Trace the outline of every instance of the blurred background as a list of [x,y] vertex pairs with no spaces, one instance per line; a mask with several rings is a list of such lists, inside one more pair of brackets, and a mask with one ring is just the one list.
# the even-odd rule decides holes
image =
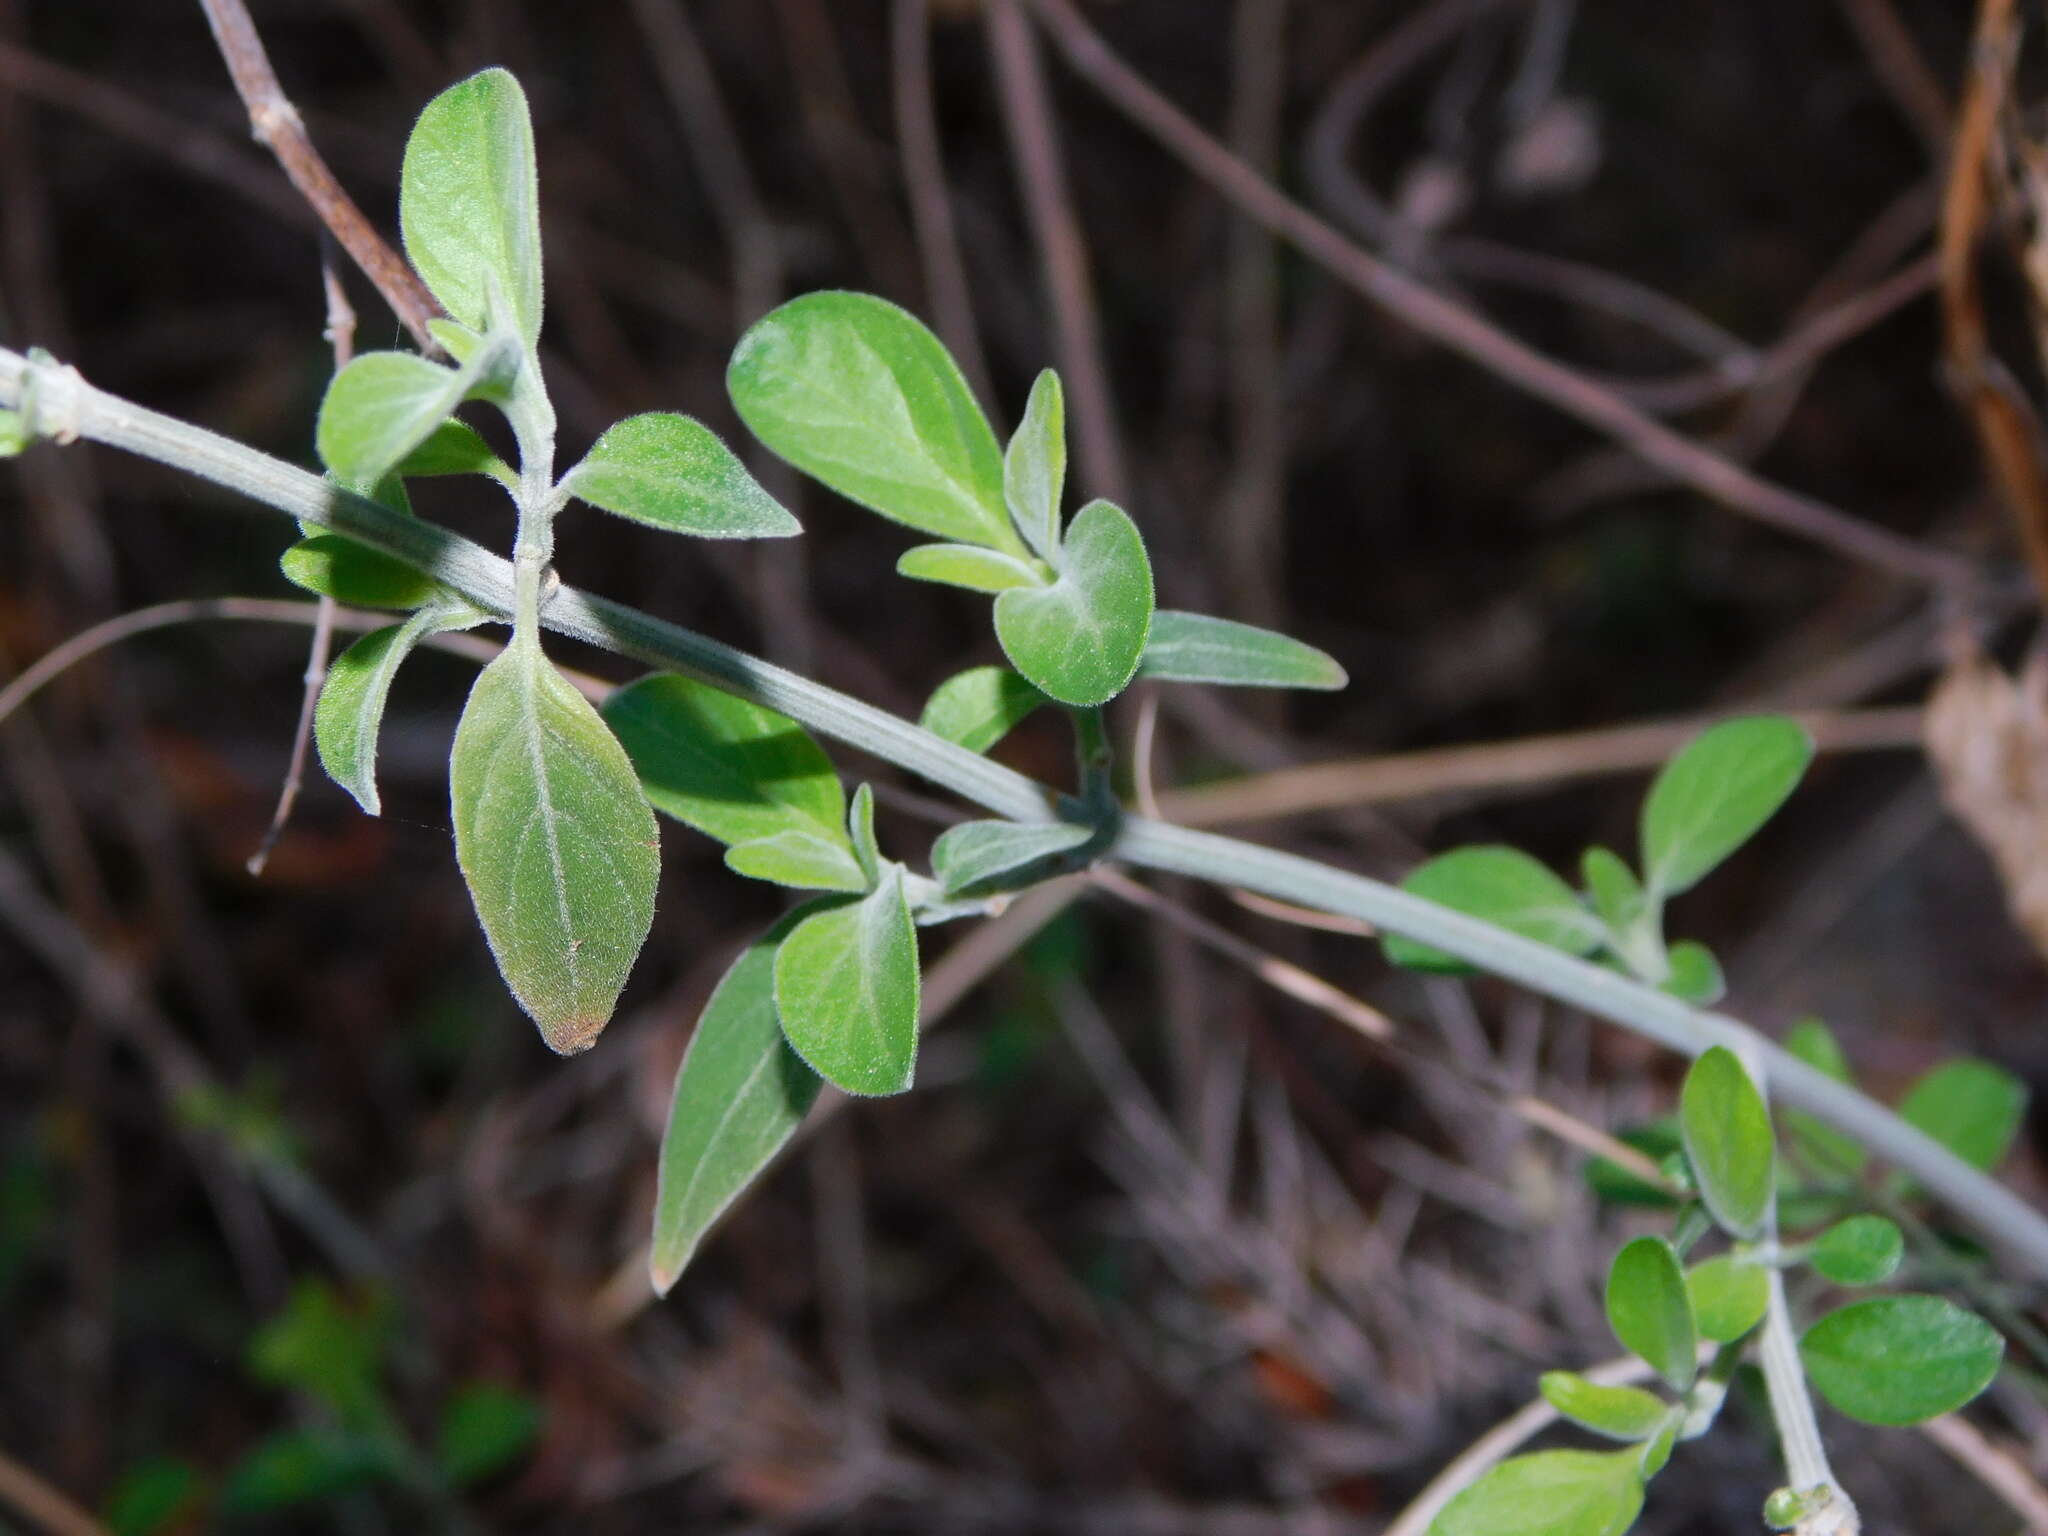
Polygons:
[[[1172,814],[1390,878],[1453,842],[1507,841],[1564,865],[1593,840],[1629,849],[1644,774],[1701,715],[1758,705],[1815,712],[1826,751],[1786,814],[1675,916],[1724,958],[1734,1012],[1771,1030],[1822,1013],[1880,1097],[1962,1050],[2043,1081],[2045,975],[1991,859],[1944,808],[1917,709],[1963,634],[2016,661],[2033,601],[2013,523],[1971,425],[2030,386],[2028,64],[1998,86],[1980,292],[1935,255],[1974,18],[1945,0],[1644,5],[1631,0],[603,0],[252,0],[251,13],[313,141],[377,227],[395,235],[398,158],[415,113],[444,84],[492,62],[520,75],[537,120],[549,296],[546,353],[567,462],[626,412],[686,410],[746,446],[721,382],[737,334],[782,296],[830,285],[882,293],[940,328],[1005,432],[1041,366],[1066,376],[1079,491],[1127,504],[1151,543],[1163,603],[1280,627],[1336,654],[1353,686],[1329,698],[1133,693],[1115,722]],[[0,1529],[96,1530],[1373,1533],[1547,1368],[1613,1356],[1598,1287],[1630,1216],[1588,1192],[1583,1152],[1517,1103],[1622,1130],[1668,1106],[1674,1060],[1509,988],[1390,973],[1374,944],[1183,890],[1166,918],[1117,892],[1062,890],[979,930],[927,933],[935,1022],[914,1095],[830,1114],[728,1220],[665,1303],[645,1281],[655,1150],[675,1067],[709,986],[780,904],[671,826],[657,923],[617,1022],[588,1056],[554,1059],[501,989],[451,859],[444,759],[474,662],[425,653],[400,680],[382,739],[385,816],[371,821],[314,768],[260,879],[249,873],[291,758],[307,631],[192,609],[73,668],[0,726]],[[197,1],[0,0],[0,341],[47,346],[103,388],[310,465],[313,413],[333,364],[318,225],[250,130]],[[958,666],[998,658],[982,600],[894,578],[902,533],[746,451],[807,527],[801,546],[732,551],[573,513],[559,530],[564,577],[790,664],[905,715]],[[205,598],[283,599],[284,522],[137,459],[41,448],[0,476],[0,663],[13,672],[113,614]],[[1874,1531],[2013,1530],[2016,1519],[1926,1440],[1828,1424]],[[1461,357],[1246,215],[1260,179],[1499,335]],[[1777,1471],[1757,1416],[1738,1411],[1656,1485],[1644,1532],[1749,1531]],[[1712,498],[1585,425],[1576,390],[1757,473]],[[1064,55],[1089,30],[1215,142],[1169,146]],[[1878,560],[1758,520],[1777,486],[1896,539]],[[913,861],[948,809],[850,753],[845,772],[882,780],[885,845]],[[502,497],[444,481],[421,490],[419,510],[501,548],[512,536]],[[2021,1459],[2048,1470],[2048,1413],[2005,1387],[1985,1414]],[[393,315],[344,261],[360,347],[406,345]],[[1041,778],[1064,775],[1068,746],[1041,720],[999,752]],[[1563,364],[1544,390],[1502,375],[1501,335]],[[1276,963],[1306,968],[1348,997],[1313,1008],[1269,985]],[[1956,365],[1972,311],[2003,364]],[[2026,1137],[2005,1176],[2040,1195],[2040,1145]],[[1240,162],[1225,196],[1189,160]],[[95,1515],[37,1514],[43,1484]]]

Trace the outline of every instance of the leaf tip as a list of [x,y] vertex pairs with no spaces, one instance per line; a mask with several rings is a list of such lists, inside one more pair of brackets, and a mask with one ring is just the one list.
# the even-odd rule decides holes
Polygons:
[[609,1021],[609,1015],[592,1015],[584,1014],[540,1024],[541,1034],[548,1047],[557,1054],[566,1057],[582,1054],[592,1048]]

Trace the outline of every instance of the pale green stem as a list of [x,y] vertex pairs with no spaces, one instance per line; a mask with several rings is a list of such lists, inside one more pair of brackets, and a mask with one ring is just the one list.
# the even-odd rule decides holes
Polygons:
[[[1634,981],[1392,887],[1276,850],[1128,816],[1111,854],[1125,863],[1179,873],[1355,918],[1423,943],[1691,1056],[1722,1043],[1763,1064],[1778,1098],[1856,1139],[1912,1176],[2020,1260],[2031,1275],[2048,1280],[2048,1221],[2018,1197],[1870,1099],[1803,1064],[1733,1019],[1696,1009]],[[391,511],[244,445],[93,389],[57,367],[0,348],[0,408],[19,405],[29,375],[56,383],[39,389],[37,430],[50,437],[82,436],[211,479],[269,507],[351,536],[409,562],[492,613],[512,614],[516,589],[509,563],[439,526]],[[548,627],[658,668],[677,671],[782,713],[821,733],[908,770],[998,815],[1028,823],[1054,819],[1055,794],[1044,786],[855,699],[640,611],[563,586],[549,600],[542,618]]]

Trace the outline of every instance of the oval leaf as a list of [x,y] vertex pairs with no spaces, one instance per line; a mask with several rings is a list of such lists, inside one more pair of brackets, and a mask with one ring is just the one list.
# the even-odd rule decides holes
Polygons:
[[1697,1007],[1711,1006],[1726,994],[1725,980],[1717,959],[1707,947],[1696,941],[1684,940],[1670,946],[1666,956],[1668,972],[1659,989]]
[[2006,1070],[1977,1058],[1961,1057],[1935,1067],[1916,1082],[1898,1106],[1899,1116],[1978,1169],[1990,1170],[2006,1155],[2023,1119],[2028,1096],[2024,1083]]
[[762,488],[737,457],[704,425],[680,413],[656,412],[626,418],[604,432],[582,461],[562,476],[562,488],[583,501],[613,513],[664,530],[712,538],[780,538],[802,532],[795,518]]
[[[1420,865],[1400,883],[1403,890],[1543,943],[1583,956],[1600,942],[1600,929],[1568,885],[1531,856],[1503,845],[1478,845],[1449,851]],[[1390,934],[1384,942],[1387,957],[1392,963],[1418,969],[1462,973],[1471,969],[1456,958],[1424,944]]]
[[981,666],[958,673],[939,685],[925,705],[919,723],[921,728],[977,753],[986,753],[1035,710],[1051,702],[1044,693],[1014,671],[1000,666]]
[[728,390],[741,418],[760,441],[789,463],[870,510],[941,538],[1025,554],[1004,507],[1002,451],[956,365],[936,336],[909,313],[877,297],[849,292],[819,292],[787,302],[756,323],[739,341],[728,368]]
[[1761,1321],[1768,1306],[1769,1284],[1767,1272],[1757,1265],[1742,1263],[1732,1256],[1722,1255],[1692,1267],[1686,1274],[1686,1284],[1700,1335],[1717,1343],[1729,1343],[1743,1337]]
[[404,623],[366,634],[335,659],[322,686],[314,715],[314,741],[326,772],[371,816],[380,815],[380,800],[375,781],[375,762],[380,726],[392,681],[401,665],[421,640],[430,634],[470,628],[485,621],[485,616],[456,602],[445,602],[420,609]]
[[492,451],[475,429],[459,419],[450,418],[442,421],[398,464],[396,472],[402,477],[442,477],[473,473],[488,476],[508,488],[516,491],[518,483],[517,473]]
[[1717,1046],[1704,1053],[1688,1072],[1681,1091],[1679,1127],[1700,1194],[1719,1225],[1740,1238],[1755,1238],[1763,1227],[1773,1189],[1775,1151],[1768,1110],[1741,1063],[1731,1051]]
[[1698,1334],[1685,1281],[1672,1245],[1660,1237],[1641,1237],[1630,1242],[1618,1252],[1610,1269],[1606,1292],[1606,1311],[1617,1340],[1652,1366],[1678,1392],[1689,1389],[1697,1370]]
[[864,897],[816,909],[795,928],[775,955],[774,996],[786,1039],[813,1069],[842,1090],[863,1096],[904,1092],[912,1085],[917,1044],[920,976],[914,923],[905,896],[901,865],[889,865],[876,887]]
[[897,560],[898,575],[992,594],[1020,587],[1039,587],[1048,584],[1038,570],[1022,559],[997,551],[961,544],[932,544],[912,547]]
[[1097,500],[1080,509],[1067,532],[1058,579],[1049,587],[1005,591],[995,601],[995,626],[1004,651],[1018,671],[1053,699],[1081,708],[1105,703],[1130,683],[1145,649],[1153,615],[1152,573],[1141,536],[1129,517],[1113,504]]
[[1630,1442],[1647,1439],[1659,1431],[1670,1412],[1670,1405],[1653,1394],[1634,1387],[1601,1385],[1570,1371],[1555,1370],[1544,1373],[1539,1384],[1541,1395],[1562,1415],[1594,1433]]
[[1062,387],[1058,375],[1048,368],[1039,374],[1029,395],[1025,416],[1006,449],[1004,459],[1004,494],[1012,519],[1028,545],[1043,559],[1054,560],[1060,543],[1060,512],[1067,465]]
[[[1805,1112],[1788,1109],[1783,1114],[1794,1145],[1805,1161],[1821,1174],[1831,1176],[1853,1176],[1863,1168],[1868,1156],[1860,1143]],[[1838,1082],[1853,1086],[1853,1075],[1843,1052],[1826,1023],[1815,1016],[1797,1020],[1782,1042],[1789,1053]]]
[[1757,717],[1724,722],[1703,732],[1668,762],[1655,779],[1642,809],[1640,835],[1645,880],[1654,898],[1685,891],[1749,840],[1789,797],[1814,754],[1811,739],[1795,721],[1780,717]]
[[508,985],[553,1050],[567,1055],[589,1048],[607,1022],[651,925],[659,862],[656,824],[631,762],[598,713],[552,666],[532,634],[518,637],[479,674],[458,727],[449,768],[457,856],[488,940]]
[[1093,827],[1064,823],[1024,824],[1000,821],[974,821],[952,827],[937,840],[932,849],[932,867],[949,896],[966,893],[1089,842],[1096,835]]
[[1937,1296],[1908,1294],[1864,1300],[1842,1308],[1814,1324],[1801,1339],[1801,1355],[1813,1385],[1839,1412],[1863,1422],[1889,1426],[1913,1425],[1962,1407],[1986,1388],[1997,1373],[2005,1341],[1985,1320]]
[[343,485],[359,490],[377,483],[426,442],[467,396],[481,374],[476,362],[458,369],[445,367],[409,353],[384,351],[361,354],[332,378],[320,405],[316,429],[316,448],[324,465]]
[[1605,847],[1593,846],[1582,854],[1581,873],[1594,912],[1610,930],[1617,941],[1625,941],[1642,922],[1646,911],[1645,892],[1633,870],[1617,855]]
[[1867,1214],[1850,1217],[1828,1228],[1814,1242],[1808,1259],[1821,1276],[1839,1285],[1862,1286],[1878,1284],[1892,1277],[1903,1259],[1904,1239],[1898,1225],[1883,1216]]
[[834,842],[843,842],[847,801],[831,762],[817,742],[793,720],[677,674],[653,674],[612,692],[603,706],[603,717],[623,744],[655,808],[727,844],[749,843],[788,830],[804,831]]
[[1452,1499],[1431,1525],[1430,1536],[1623,1536],[1642,1509],[1644,1488],[1636,1451],[1604,1452],[1558,1450],[1515,1457],[1500,1464]]
[[401,229],[408,257],[430,290],[455,320],[479,334],[490,328],[489,295],[495,286],[512,312],[496,318],[520,336],[529,350],[536,344],[542,317],[542,264],[534,145],[526,98],[514,76],[494,67],[449,87],[428,104],[410,135],[403,158],[400,198]]
[[289,581],[304,590],[353,607],[380,609],[412,609],[428,601],[439,589],[433,580],[409,564],[344,536],[320,533],[287,547],[280,559],[280,569]]
[[774,1003],[775,952],[784,938],[811,909],[804,908],[786,918],[735,961],[709,999],[680,1065],[660,1154],[650,1266],[655,1291],[666,1294],[692,1258],[707,1231],[790,1139],[818,1094],[820,1079],[786,1044]]
[[786,830],[765,838],[737,844],[728,849],[724,860],[729,868],[744,876],[798,889],[864,893],[870,884],[860,863],[846,846],[802,830]]
[[1156,613],[1137,675],[1164,681],[1327,690],[1341,689],[1349,681],[1344,669],[1325,652],[1276,632],[1215,617],[1162,609]]

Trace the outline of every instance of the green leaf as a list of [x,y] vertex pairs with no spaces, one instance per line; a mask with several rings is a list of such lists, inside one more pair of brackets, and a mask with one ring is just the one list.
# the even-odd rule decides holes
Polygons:
[[1004,651],[1016,669],[1053,699],[1078,707],[1098,705],[1114,697],[1131,681],[1146,646],[1153,615],[1153,577],[1141,536],[1129,517],[1113,504],[1099,500],[1082,507],[1067,530],[1057,579],[1050,587],[1008,590],[996,598],[994,623]]
[[[1669,1210],[1681,1203],[1667,1190],[1651,1183],[1606,1157],[1593,1157],[1585,1164],[1584,1177],[1590,1189],[1598,1198],[1621,1205]],[[1618,1131],[1617,1139],[1658,1163],[1679,1152],[1682,1145],[1675,1117],[1665,1117],[1651,1123]]]
[[976,753],[986,753],[1035,710],[1051,702],[1042,692],[1016,672],[1001,666],[980,666],[960,672],[939,685],[925,705],[919,721],[921,728]]
[[1593,910],[1618,941],[1625,941],[1643,921],[1647,908],[1646,896],[1640,881],[1625,861],[1605,847],[1593,846],[1585,850],[1581,862],[1581,872]]
[[1985,1389],[1996,1375],[2004,1350],[2004,1339],[1984,1320],[1938,1296],[1906,1294],[1871,1299],[1847,1305],[1814,1324],[1801,1339],[1801,1355],[1813,1386],[1839,1411],[1861,1422],[1890,1426],[1910,1426],[1962,1407]]
[[[1853,1176],[1862,1170],[1868,1157],[1861,1143],[1803,1111],[1787,1109],[1782,1113],[1794,1144],[1809,1164],[1824,1174]],[[1784,1048],[1796,1058],[1838,1082],[1853,1086],[1853,1074],[1837,1041],[1825,1023],[1815,1016],[1796,1021],[1783,1040]]]
[[678,1072],[660,1154],[650,1266],[653,1288],[665,1295],[689,1263],[706,1233],[791,1138],[819,1093],[820,1079],[787,1044],[775,1005],[776,951],[787,934],[817,909],[814,903],[788,915],[733,963],[706,1003]]
[[1658,774],[1643,805],[1640,832],[1645,882],[1655,899],[1687,890],[1751,838],[1794,791],[1814,752],[1808,733],[1791,719],[1766,716],[1727,721],[1709,728],[1675,755]]
[[1571,1371],[1554,1370],[1544,1373],[1539,1382],[1540,1394],[1562,1415],[1594,1433],[1629,1442],[1642,1441],[1658,1433],[1670,1411],[1670,1405],[1654,1394],[1632,1387],[1599,1385]]
[[871,888],[880,881],[882,861],[874,825],[874,797],[872,787],[865,782],[857,788],[848,810],[846,835],[854,857],[865,876],[865,888]]
[[1223,619],[1172,610],[1156,611],[1137,676],[1165,681],[1230,685],[1332,690],[1344,687],[1349,680],[1343,668],[1325,652],[1279,633]]
[[207,1490],[205,1476],[190,1462],[172,1456],[153,1456],[124,1471],[110,1490],[105,1503],[106,1524],[115,1536],[157,1536],[161,1533],[199,1530]]
[[1814,1241],[1808,1260],[1821,1276],[1841,1286],[1864,1286],[1882,1283],[1895,1273],[1903,1259],[1904,1241],[1899,1227],[1885,1216],[1865,1214],[1846,1218],[1827,1229]]
[[802,296],[770,312],[739,340],[727,374],[728,390],[741,418],[763,443],[789,463],[870,510],[940,538],[1025,554],[1004,508],[1002,451],[956,365],[939,340],[913,316],[879,297],[830,290]]
[[[401,172],[400,217],[406,253],[432,293],[455,320],[479,334],[489,330],[494,317],[517,332],[531,351],[542,324],[542,261],[534,142],[525,96],[514,76],[492,67],[452,86],[429,102],[408,139]],[[501,292],[511,314],[496,318],[488,313],[493,286]]]
[[1514,1457],[1500,1464],[1452,1499],[1431,1525],[1430,1536],[1623,1536],[1642,1509],[1644,1487],[1636,1451],[1602,1452],[1559,1450]]
[[480,673],[458,726],[449,770],[457,856],[501,974],[553,1050],[570,1055],[590,1047],[609,1018],[651,925],[659,864],[658,831],[632,764],[598,713],[551,664],[532,633],[520,635]]
[[411,450],[397,466],[397,475],[410,478],[443,477],[474,473],[488,476],[507,488],[517,490],[518,474],[492,451],[475,429],[459,419],[449,418],[439,423],[418,446]]
[[[1534,940],[1581,956],[1600,943],[1600,929],[1569,886],[1531,856],[1504,845],[1477,845],[1450,850],[1420,865],[1401,882],[1401,889]],[[1415,969],[1464,973],[1471,967],[1434,947],[1390,934],[1384,942],[1389,961]]]
[[2005,1070],[1978,1058],[1960,1057],[1935,1067],[1916,1082],[1898,1106],[1899,1116],[1973,1166],[1988,1171],[2005,1157],[2024,1118],[2028,1095],[2024,1082]]
[[343,1424],[355,1429],[376,1425],[384,1415],[381,1375],[392,1326],[390,1308],[381,1295],[346,1296],[324,1280],[308,1279],[295,1284],[283,1309],[259,1328],[250,1341],[247,1366],[254,1377],[264,1383],[305,1393],[327,1407]]
[[221,1501],[225,1511],[232,1514],[263,1514],[316,1502],[387,1481],[394,1472],[389,1454],[379,1440],[318,1428],[282,1431],[263,1440],[245,1456],[228,1477]]
[[456,1391],[444,1405],[435,1448],[435,1461],[445,1481],[457,1488],[485,1481],[524,1457],[537,1439],[544,1418],[540,1404],[527,1395],[493,1382],[471,1382]]
[[868,890],[868,876],[845,843],[832,841],[810,832],[791,829],[730,847],[724,859],[728,867],[741,875],[794,888],[860,893]]
[[374,773],[380,726],[393,678],[412,651],[427,635],[471,628],[485,621],[485,615],[452,598],[428,603],[402,623],[364,635],[332,662],[321,690],[314,715],[314,739],[323,765],[330,777],[353,797],[368,815],[380,815],[381,806]]
[[966,893],[1089,842],[1095,835],[1094,828],[1066,823],[1023,824],[1003,821],[973,821],[954,826],[939,837],[932,848],[932,867],[949,896]]
[[1717,959],[1706,946],[1696,941],[1686,940],[1672,945],[1666,954],[1669,972],[1660,989],[1690,1004],[1700,1007],[1711,1006],[1726,994],[1725,980]]
[[24,451],[29,441],[26,417],[21,411],[10,409],[0,410],[0,458],[16,457]]
[[1610,1269],[1606,1292],[1606,1309],[1611,1328],[1621,1343],[1651,1366],[1681,1394],[1690,1387],[1697,1370],[1698,1333],[1684,1277],[1671,1244],[1662,1238],[1644,1236],[1631,1241],[1618,1252]]
[[1030,393],[1024,418],[1004,454],[1004,495],[1014,524],[1032,550],[1045,560],[1054,561],[1060,544],[1061,506],[1067,463],[1062,385],[1056,373],[1048,368],[1039,374]]
[[563,475],[560,488],[592,505],[662,530],[713,538],[781,538],[802,532],[797,520],[762,488],[741,462],[703,423],[677,413],[659,412],[628,417],[605,431],[582,461]]
[[1717,1343],[1730,1343],[1743,1337],[1762,1320],[1768,1305],[1769,1283],[1767,1272],[1759,1265],[1742,1262],[1732,1255],[1721,1255],[1689,1268],[1686,1274],[1687,1288],[1700,1336]]
[[303,590],[332,599],[348,606],[377,609],[412,609],[427,601],[439,590],[435,580],[402,561],[344,536],[318,533],[288,547],[279,560],[284,577]]
[[903,553],[896,564],[898,575],[988,593],[998,593],[1015,588],[1034,588],[1048,585],[1045,577],[1027,560],[1001,552],[963,544],[931,544],[915,546]]
[[316,448],[323,463],[342,485],[360,492],[376,485],[428,441],[454,410],[497,373],[505,354],[488,346],[459,368],[448,368],[407,352],[370,352],[357,357],[333,377],[322,399],[316,427]]
[[623,744],[655,808],[728,845],[756,841],[789,830],[806,832],[834,842],[843,841],[847,801],[831,762],[817,742],[794,721],[678,674],[650,674],[610,694],[602,715]]
[[1738,1058],[1726,1048],[1716,1046],[1701,1055],[1688,1072],[1681,1091],[1680,1126],[1686,1153],[1704,1202],[1720,1227],[1739,1237],[1752,1240],[1761,1232],[1774,1186],[1775,1151],[1768,1110]]
[[878,1095],[902,1092],[912,1085],[918,1036],[919,975],[915,925],[905,897],[902,867],[891,864],[867,896],[819,907],[797,925],[775,955],[775,1002],[785,1036],[793,1047],[819,1075],[851,1094]]

